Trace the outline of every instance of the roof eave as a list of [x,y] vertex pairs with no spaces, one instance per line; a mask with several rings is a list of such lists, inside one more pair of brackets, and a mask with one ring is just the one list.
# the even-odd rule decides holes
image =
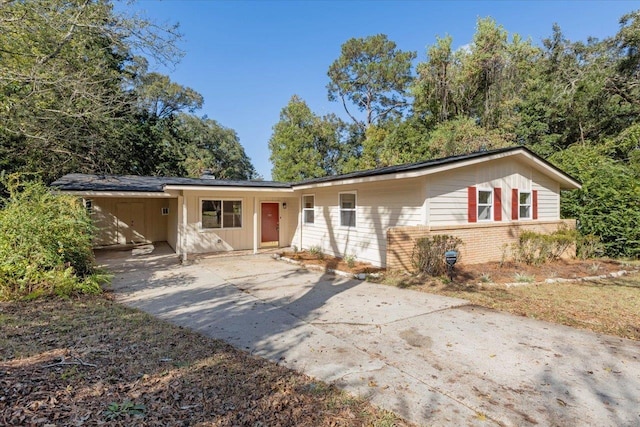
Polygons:
[[177,196],[159,191],[134,191],[100,190],[67,190],[56,188],[52,191],[59,193],[82,197],[102,197],[107,198],[111,197],[116,198],[130,198],[134,197],[153,198],[171,198]]
[[294,190],[290,187],[274,187],[252,186],[208,186],[186,185],[167,185],[163,188],[167,191],[209,191],[216,190],[214,191],[239,192],[273,192],[292,193]]
[[520,147],[516,147],[511,149],[476,157],[458,160],[447,163],[432,165],[425,165],[424,167],[413,170],[398,172],[383,173],[360,177],[346,178],[335,177],[335,179],[329,179],[325,181],[296,184],[292,185],[295,190],[303,190],[326,187],[334,185],[351,185],[363,183],[399,179],[407,179],[430,175],[477,164],[484,162],[508,157],[516,155],[520,155],[525,157],[539,169],[552,176],[560,183],[560,188],[564,190],[580,189],[582,184],[548,162],[540,158],[527,149]]

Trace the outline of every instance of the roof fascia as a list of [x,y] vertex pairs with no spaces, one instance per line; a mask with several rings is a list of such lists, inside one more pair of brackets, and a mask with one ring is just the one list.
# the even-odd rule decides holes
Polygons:
[[329,187],[335,185],[351,185],[389,180],[413,178],[440,173],[485,162],[518,155],[523,156],[536,165],[540,169],[561,183],[562,189],[577,189],[581,188],[580,183],[540,159],[525,149],[517,149],[474,158],[461,160],[436,166],[429,166],[411,171],[393,173],[363,177],[340,179],[317,183],[313,183],[297,185],[293,185],[294,190],[306,190],[316,188]]
[[212,191],[221,192],[219,191],[228,192],[270,192],[293,193],[293,188],[265,187],[237,186],[193,186],[171,185],[167,185],[163,188],[167,191]]
[[177,196],[162,192],[143,192],[121,191],[97,191],[93,190],[89,191],[63,190],[53,190],[57,193],[66,194],[83,197],[92,197],[115,198],[174,198]]

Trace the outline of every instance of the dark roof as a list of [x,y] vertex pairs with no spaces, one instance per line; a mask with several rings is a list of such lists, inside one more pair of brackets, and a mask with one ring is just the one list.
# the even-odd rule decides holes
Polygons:
[[233,187],[288,189],[299,185],[303,185],[336,181],[357,178],[385,175],[403,172],[425,169],[472,159],[487,157],[498,154],[522,150],[528,153],[555,171],[578,183],[579,181],[564,172],[528,149],[521,146],[504,148],[424,161],[360,171],[339,175],[328,176],[310,179],[294,183],[267,181],[247,181],[221,180],[206,178],[190,178],[168,177],[97,175],[77,174],[69,174],[52,183],[51,186],[64,191],[113,191],[146,192],[164,192],[165,185],[188,186]]
[[579,181],[553,165],[530,150],[521,146],[510,147],[486,151],[480,151],[468,154],[458,155],[418,162],[378,168],[360,171],[339,175],[335,175],[309,179],[297,183],[294,185],[303,185],[327,182],[356,178],[375,176],[425,169],[466,160],[492,156],[492,155],[521,150],[527,152],[553,169],[574,181],[579,182]]
[[62,191],[115,191],[138,192],[163,192],[166,185],[191,186],[232,187],[269,188],[291,188],[291,184],[268,181],[245,181],[189,178],[144,176],[129,175],[125,176],[78,174],[67,174],[50,185]]

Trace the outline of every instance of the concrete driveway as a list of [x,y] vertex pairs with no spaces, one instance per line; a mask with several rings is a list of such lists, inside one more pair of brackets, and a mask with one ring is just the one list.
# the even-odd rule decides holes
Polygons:
[[160,246],[153,254],[133,256],[128,252],[103,254],[98,259],[115,273],[113,284],[118,300],[175,323],[228,342],[237,347],[328,382],[333,382],[349,392],[369,398],[372,402],[420,425],[500,425],[625,426],[640,425],[640,343],[592,333],[472,306],[465,301],[311,272],[272,258],[267,254],[223,257],[202,257],[189,266],[178,265],[176,256]]

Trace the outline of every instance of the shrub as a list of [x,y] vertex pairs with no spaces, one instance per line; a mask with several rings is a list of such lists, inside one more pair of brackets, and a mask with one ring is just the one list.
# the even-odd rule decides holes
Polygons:
[[577,256],[581,259],[589,259],[601,257],[605,254],[605,249],[601,239],[597,236],[592,234],[580,236],[577,242]]
[[357,259],[355,254],[350,254],[352,255],[346,255],[344,258],[344,260],[349,268],[351,268],[355,267],[356,262],[356,258]]
[[428,274],[432,276],[440,276],[446,274],[447,270],[447,265],[444,258],[444,252],[451,250],[457,250],[462,243],[461,239],[448,235],[435,235],[431,237],[423,237],[416,240],[412,255],[412,263],[414,267],[418,272]]
[[318,245],[313,245],[315,246],[311,246],[308,251],[311,255],[315,256],[317,259],[322,260],[324,259],[324,254],[321,247]]
[[517,261],[523,262],[529,264],[539,265],[549,261],[558,259],[570,248],[575,246],[579,236],[578,231],[561,228],[550,234],[543,234],[530,231],[526,231],[520,234],[518,242],[514,251]]
[[100,283],[107,278],[95,271],[91,240],[94,229],[88,214],[76,197],[51,194],[43,183],[32,181],[22,181],[25,177],[18,175],[3,177],[3,182],[9,195],[0,210],[0,299],[31,298],[48,295],[68,296],[77,293],[99,293]]

